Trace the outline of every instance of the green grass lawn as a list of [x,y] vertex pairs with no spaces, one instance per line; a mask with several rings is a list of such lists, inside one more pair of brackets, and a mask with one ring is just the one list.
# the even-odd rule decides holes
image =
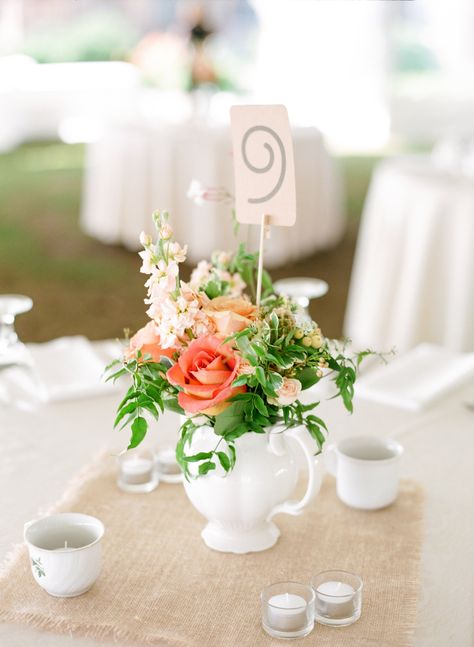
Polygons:
[[[120,336],[124,327],[137,328],[146,320],[143,304],[145,277],[138,272],[139,262],[138,256],[119,247],[104,245],[84,235],[79,226],[81,187],[84,162],[84,147],[77,145],[67,145],[55,142],[24,145],[0,157],[0,293],[23,293],[32,296],[35,304],[32,312],[18,318],[17,330],[24,341],[42,341],[66,334],[84,334],[93,339]],[[350,225],[346,238],[336,250],[324,252],[293,266],[274,272],[275,277],[301,274],[325,278],[330,284],[332,292],[319,303],[325,307],[317,316],[319,322],[330,336],[340,335],[357,225],[371,173],[377,158],[366,157],[348,158],[338,158],[346,188],[346,207]]]

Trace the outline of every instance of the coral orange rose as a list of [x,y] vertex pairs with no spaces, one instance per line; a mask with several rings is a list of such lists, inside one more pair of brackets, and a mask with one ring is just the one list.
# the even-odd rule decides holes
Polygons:
[[139,350],[142,355],[142,359],[146,355],[151,355],[151,361],[160,362],[161,356],[171,357],[176,350],[172,348],[163,349],[160,344],[160,338],[156,331],[156,324],[151,320],[133,336],[129,342],[129,346],[125,352],[125,360],[135,359]]
[[188,347],[180,356],[178,362],[167,371],[167,377],[170,383],[183,389],[178,395],[178,401],[181,407],[188,413],[203,413],[209,415],[217,415],[230,405],[229,398],[246,390],[246,386],[238,387],[231,387],[232,382],[236,379],[240,362],[240,358],[229,344],[223,344],[221,339],[213,335],[209,335],[193,340]]
[[227,336],[239,332],[251,325],[256,313],[256,307],[248,299],[241,297],[232,298],[225,296],[213,298],[205,305],[205,312],[214,323],[218,333]]

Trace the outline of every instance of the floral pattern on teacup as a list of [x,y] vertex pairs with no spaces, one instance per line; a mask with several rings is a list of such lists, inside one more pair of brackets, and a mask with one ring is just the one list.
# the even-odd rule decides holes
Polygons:
[[32,558],[32,565],[36,571],[36,574],[38,578],[45,577],[46,575],[44,568],[41,562],[41,558],[35,558],[37,559]]

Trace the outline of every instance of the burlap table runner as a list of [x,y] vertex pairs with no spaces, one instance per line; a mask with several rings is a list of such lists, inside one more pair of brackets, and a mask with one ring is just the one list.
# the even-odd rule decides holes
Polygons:
[[0,621],[21,623],[54,632],[85,635],[94,639],[171,647],[271,647],[284,644],[267,636],[261,628],[259,593],[265,585],[280,580],[309,581],[312,574],[331,568],[347,569],[362,575],[364,582],[363,610],[361,619],[350,627],[338,629],[316,625],[314,632],[306,638],[295,641],[296,645],[327,647],[409,647],[414,630],[418,592],[421,537],[422,496],[419,487],[410,482],[404,482],[396,504],[385,510],[370,513],[351,510],[338,501],[332,478],[325,481],[321,492],[307,511],[299,517],[277,516],[276,521],[283,534],[276,546],[266,552],[243,555],[221,554],[208,549],[199,536],[205,521],[189,503],[181,486],[161,484],[155,492],[147,495],[124,494],[115,486],[115,461],[103,456],[83,472],[55,507],[56,511],[79,511],[97,516],[105,523],[104,564],[100,578],[88,593],[78,598],[58,599],[48,596],[33,580],[25,548],[19,546],[3,570],[0,582]]

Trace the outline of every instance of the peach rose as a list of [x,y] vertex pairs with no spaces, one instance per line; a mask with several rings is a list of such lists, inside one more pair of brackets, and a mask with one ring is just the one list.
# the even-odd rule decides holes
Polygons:
[[248,327],[252,322],[255,317],[256,307],[247,299],[243,297],[233,297],[221,296],[213,299],[208,302],[205,307],[205,312],[214,322],[218,333],[227,336],[240,331]]
[[178,362],[167,371],[167,378],[170,383],[183,389],[178,395],[178,401],[180,405],[186,412],[193,413],[200,412],[209,415],[217,415],[230,405],[229,398],[246,390],[246,386],[238,387],[231,387],[232,383],[236,377],[240,363],[240,359],[230,345],[222,343],[221,339],[213,335],[209,335],[193,340],[188,347],[180,356]]
[[141,351],[142,357],[146,355],[151,355],[151,361],[160,362],[161,356],[171,357],[176,350],[172,348],[163,349],[160,345],[160,338],[156,331],[156,324],[151,320],[133,336],[129,342],[129,346],[126,350],[124,355],[126,360],[136,359],[138,351]]
[[280,388],[276,390],[277,398],[268,398],[268,403],[278,406],[287,406],[293,403],[297,399],[301,392],[302,388],[300,381],[294,378],[287,378],[283,377],[283,382]]

